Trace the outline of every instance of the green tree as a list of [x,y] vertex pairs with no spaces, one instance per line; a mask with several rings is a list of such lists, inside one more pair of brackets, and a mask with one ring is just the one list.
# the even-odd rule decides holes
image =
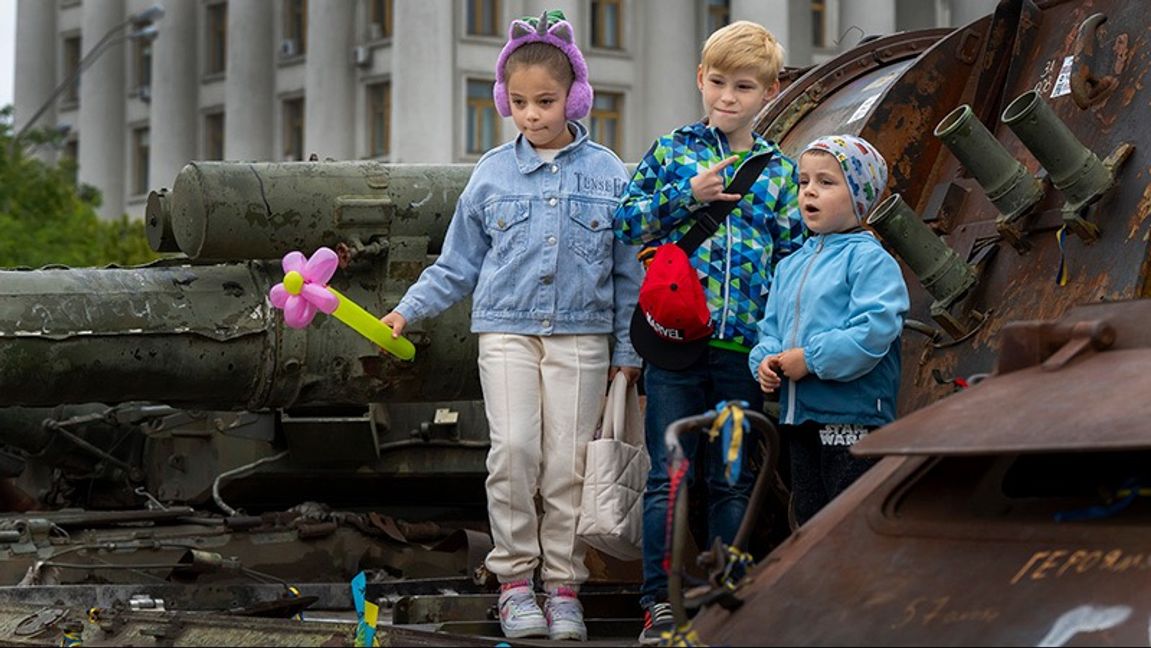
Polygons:
[[159,258],[148,246],[143,223],[124,216],[114,220],[101,220],[95,210],[102,200],[99,191],[87,185],[77,188],[75,184],[75,162],[67,159],[52,167],[26,154],[25,147],[57,144],[60,136],[43,129],[31,131],[21,138],[20,146],[12,146],[12,106],[0,108],[0,267],[40,267],[51,263],[77,267],[103,266],[109,264],[129,265],[147,262]]

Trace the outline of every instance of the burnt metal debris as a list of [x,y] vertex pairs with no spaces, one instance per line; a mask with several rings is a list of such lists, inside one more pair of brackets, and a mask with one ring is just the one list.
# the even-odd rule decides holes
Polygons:
[[[286,329],[265,300],[285,251],[330,246],[342,257],[334,286],[372,312],[385,313],[437,254],[469,166],[358,162],[236,163],[194,162],[148,200],[146,227],[150,245],[172,257],[138,268],[12,270],[0,272],[0,566],[0,641],[40,646],[81,636],[85,643],[349,644],[353,626],[266,621],[259,616],[318,617],[351,608],[350,577],[367,571],[366,597],[384,604],[393,624],[379,629],[385,643],[464,646],[496,633],[490,584],[481,564],[488,545],[483,480],[488,439],[465,303],[411,332],[419,362],[395,361],[337,323],[321,318],[306,330]],[[1044,644],[1146,641],[1147,495],[1151,300],[1147,113],[1151,10],[1137,0],[1002,0],[994,13],[963,27],[902,33],[870,40],[818,67],[788,71],[783,92],[756,127],[793,155],[814,136],[846,132],[870,139],[891,163],[891,196],[869,222],[903,264],[913,303],[903,342],[901,419],[861,441],[855,451],[883,459],[858,483],[735,580],[726,579],[726,547],[705,550],[704,587],[685,591],[695,638],[717,644]],[[592,552],[587,604],[594,637],[630,640],[638,630],[637,567]]]

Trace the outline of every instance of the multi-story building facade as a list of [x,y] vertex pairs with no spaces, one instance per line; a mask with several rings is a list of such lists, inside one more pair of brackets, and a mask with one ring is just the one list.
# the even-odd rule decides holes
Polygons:
[[78,179],[103,191],[103,216],[142,215],[147,191],[169,184],[189,160],[380,159],[393,162],[468,162],[515,134],[513,123],[498,116],[491,98],[494,64],[512,18],[561,8],[575,25],[597,98],[587,122],[594,138],[612,147],[625,161],[637,161],[656,136],[700,115],[694,72],[700,46],[714,28],[743,18],[765,24],[784,43],[788,65],[799,67],[825,60],[868,35],[929,27],[967,24],[992,10],[996,0],[311,0],[166,0],[155,40],[128,40],[128,18],[151,7],[156,0],[18,0],[15,128],[19,130],[106,35],[116,34],[105,52],[93,60],[35,123],[67,131],[61,151],[38,150],[41,157],[72,156],[78,161]]

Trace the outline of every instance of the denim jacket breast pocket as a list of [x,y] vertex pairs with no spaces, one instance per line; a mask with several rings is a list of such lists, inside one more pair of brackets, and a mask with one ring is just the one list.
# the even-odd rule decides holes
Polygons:
[[599,200],[584,198],[570,198],[567,236],[569,248],[582,259],[591,263],[599,263],[612,261],[614,235],[613,230],[613,217],[618,202],[611,200]]
[[501,267],[518,256],[526,249],[529,232],[530,202],[526,200],[497,200],[483,207],[484,228],[491,240],[491,252]]

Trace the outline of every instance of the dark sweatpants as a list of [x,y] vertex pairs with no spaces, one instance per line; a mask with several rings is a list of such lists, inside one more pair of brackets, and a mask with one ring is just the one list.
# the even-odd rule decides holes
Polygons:
[[875,460],[855,457],[850,452],[850,445],[876,428],[872,426],[841,424],[804,423],[796,426],[780,426],[780,435],[787,444],[790,456],[792,506],[796,523],[801,526],[875,464]]

